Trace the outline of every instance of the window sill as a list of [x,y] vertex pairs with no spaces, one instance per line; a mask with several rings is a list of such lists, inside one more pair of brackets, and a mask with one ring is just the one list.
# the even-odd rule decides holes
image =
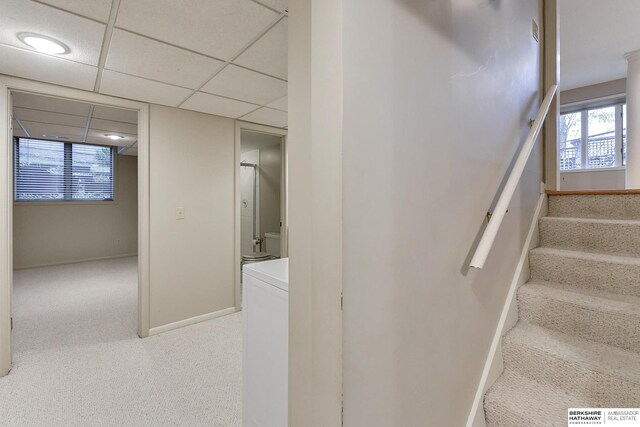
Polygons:
[[30,202],[14,201],[13,203],[14,207],[17,206],[72,206],[79,206],[86,205],[84,206],[99,205],[114,205],[118,203],[114,200],[112,201],[65,201],[67,202],[59,201],[49,201],[51,202],[43,201],[28,201]]
[[567,173],[589,173],[596,172],[617,171],[622,171],[626,170],[626,166],[622,166],[618,167],[600,168],[582,169],[560,170],[560,174]]

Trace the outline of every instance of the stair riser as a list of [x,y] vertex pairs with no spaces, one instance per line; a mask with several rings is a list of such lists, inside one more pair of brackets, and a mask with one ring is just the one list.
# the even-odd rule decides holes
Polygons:
[[549,216],[560,217],[588,218],[611,219],[621,219],[640,220],[640,194],[634,194],[630,195],[586,195],[564,196],[549,196]]
[[620,294],[640,297],[640,265],[614,263],[605,261],[597,261],[537,252],[533,251],[529,255],[531,274],[531,278],[534,279],[573,285],[586,289],[597,289]]
[[518,297],[518,306],[520,319],[536,325],[548,328],[553,330],[585,339],[615,346],[628,350],[640,352],[640,315],[602,310],[598,310],[572,302],[567,302],[541,296],[539,294],[526,292],[526,285],[520,289]]
[[506,343],[503,347],[503,358],[505,365],[505,369],[512,369],[530,377],[535,376],[534,380],[541,384],[568,390],[586,399],[592,407],[640,407],[640,382],[608,373],[599,372],[591,369],[582,364],[561,358],[557,355],[548,353],[539,349],[513,343]]
[[640,223],[604,223],[564,220],[560,220],[552,218],[542,218],[540,222],[540,228],[541,246],[588,251],[601,253],[640,256]]

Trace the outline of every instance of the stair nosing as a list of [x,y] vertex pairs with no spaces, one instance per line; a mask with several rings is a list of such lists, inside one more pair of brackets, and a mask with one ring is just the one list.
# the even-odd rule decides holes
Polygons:
[[598,218],[576,217],[565,217],[549,216],[545,216],[540,218],[541,221],[550,221],[573,222],[593,223],[602,224],[615,224],[636,225],[640,226],[640,220],[632,219],[610,219]]
[[[610,305],[617,306],[617,311],[636,314],[640,317],[640,297],[617,293],[609,292],[598,289],[584,288],[567,284],[536,279],[532,279],[520,287],[518,292],[537,292],[534,290],[549,289],[556,291],[556,295],[548,297],[564,302],[596,309],[598,311],[602,311],[611,307],[603,307],[597,304],[598,301],[604,301]],[[624,302],[616,298],[625,298]]]
[[540,246],[529,251],[532,254],[542,254],[557,255],[565,257],[590,261],[604,262],[616,264],[623,264],[640,266],[640,257],[629,255],[622,255],[609,253],[581,251],[568,248],[563,248],[543,246]]
[[[503,337],[503,351],[510,346],[517,346],[524,347],[529,351],[542,351],[555,358],[584,366],[589,369],[604,374],[636,382],[640,385],[640,370],[635,370],[633,366],[620,366],[622,365],[634,365],[640,366],[640,354],[601,342],[587,340],[578,336],[567,334],[524,321],[520,321],[516,326]],[[575,350],[562,353],[558,349],[562,347]],[[610,358],[602,358],[597,356],[605,353],[609,354]],[[543,341],[552,345],[543,347]],[[619,363],[611,363],[613,358]]]

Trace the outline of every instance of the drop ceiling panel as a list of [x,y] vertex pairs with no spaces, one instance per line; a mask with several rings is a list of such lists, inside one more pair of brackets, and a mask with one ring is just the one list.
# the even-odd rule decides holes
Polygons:
[[31,32],[48,36],[60,41],[70,47],[70,52],[62,56],[66,59],[92,65],[97,65],[99,59],[105,27],[103,24],[58,10],[32,1],[18,0],[2,0],[2,24],[0,28],[0,43],[30,50],[34,50],[20,41],[17,36],[20,32]]
[[281,12],[285,12],[288,8],[288,4],[287,0],[256,0],[260,3],[277,10]]
[[50,137],[53,135],[67,137],[69,141],[82,141],[85,129],[86,128],[80,127],[64,126],[64,125],[40,123],[36,122],[22,121],[23,125],[27,128],[32,138],[36,138],[55,139]]
[[95,106],[93,116],[94,118],[115,121],[124,122],[133,124],[137,124],[137,112],[129,110],[114,108],[103,106]]
[[192,0],[187,7],[182,1],[168,0],[122,0],[115,26],[129,30],[221,59],[228,60],[256,36],[278,16],[276,13],[250,0]]
[[100,90],[101,93],[132,99],[135,99],[157,104],[171,106],[176,106],[190,94],[191,90],[153,81],[108,70],[104,70]]
[[0,45],[0,73],[11,75],[34,80],[87,90],[93,90],[98,68],[87,65],[65,60],[59,58],[14,48],[8,46]]
[[127,123],[110,121],[102,119],[98,119],[94,117],[92,118],[90,126],[91,130],[100,131],[108,133],[125,134],[130,134],[137,135],[137,125]]
[[81,127],[86,126],[87,120],[86,116],[62,114],[48,111],[34,110],[15,107],[13,109],[14,117],[16,117],[22,121],[26,121],[65,125],[77,127]]
[[233,65],[229,65],[224,69],[201,89],[202,91],[253,103],[263,105],[273,101],[287,94],[287,82]]
[[278,23],[278,24],[262,37],[234,61],[237,64],[286,80],[288,75],[288,43],[287,34],[288,30],[287,17]]
[[213,59],[121,30],[114,30],[105,68],[179,86],[197,89],[217,71],[223,66],[224,62]]
[[90,105],[85,103],[75,101],[71,101],[59,98],[50,97],[19,92],[12,92],[12,102],[14,107],[18,107],[37,110],[55,112],[86,117],[89,113]]
[[263,107],[240,118],[247,121],[278,127],[283,127],[287,126],[288,113],[270,108]]
[[39,2],[47,4],[84,16],[106,23],[109,18],[112,0],[93,0],[89,1],[85,0],[38,0]]
[[134,145],[133,147],[122,149],[122,151],[117,154],[123,155],[136,156],[138,155],[138,150],[137,145]]
[[19,124],[16,120],[12,120],[12,132],[14,137],[27,137],[26,133],[24,132]]
[[288,111],[288,97],[286,96],[284,97],[279,99],[268,104],[267,107],[268,107],[276,109],[283,111]]
[[257,108],[259,106],[239,101],[201,92],[197,92],[181,105],[181,108],[227,117],[237,118]]

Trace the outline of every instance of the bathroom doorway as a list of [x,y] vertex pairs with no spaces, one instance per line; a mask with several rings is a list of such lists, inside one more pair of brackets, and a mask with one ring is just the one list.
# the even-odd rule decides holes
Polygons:
[[237,291],[236,300],[239,306],[241,287],[241,267],[245,264],[287,257],[286,229],[286,130],[247,123],[238,124],[237,135],[237,164],[238,170],[236,196],[238,209],[236,237],[237,245]]

